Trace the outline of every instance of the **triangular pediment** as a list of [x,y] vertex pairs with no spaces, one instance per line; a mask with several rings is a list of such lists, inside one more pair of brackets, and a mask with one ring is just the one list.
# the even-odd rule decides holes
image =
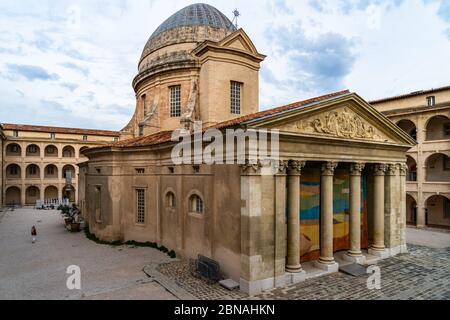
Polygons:
[[221,41],[220,40],[219,45],[223,47],[232,48],[244,51],[246,51],[252,54],[258,54],[256,48],[246,33],[241,29],[238,30]]
[[222,52],[229,53],[242,56],[247,57],[254,61],[258,63],[262,61],[267,57],[264,55],[259,53],[251,40],[248,36],[243,29],[239,29],[218,42],[208,41],[210,40],[205,41],[198,46],[191,52],[194,56],[201,57],[205,55],[209,52]]
[[276,129],[283,133],[295,134],[307,136],[360,141],[415,145],[414,140],[383,115],[354,93],[343,97],[339,97],[317,105],[303,107],[287,112],[276,114],[259,122],[255,122],[251,127],[264,127],[270,129]]

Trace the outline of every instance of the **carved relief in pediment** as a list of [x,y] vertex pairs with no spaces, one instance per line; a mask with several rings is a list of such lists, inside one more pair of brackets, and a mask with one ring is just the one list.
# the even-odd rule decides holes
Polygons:
[[373,126],[360,116],[349,109],[346,106],[345,108],[334,110],[330,112],[318,115],[312,118],[297,121],[295,125],[291,126],[291,130],[301,133],[320,134],[349,139],[359,139],[379,141],[384,141],[388,140]]

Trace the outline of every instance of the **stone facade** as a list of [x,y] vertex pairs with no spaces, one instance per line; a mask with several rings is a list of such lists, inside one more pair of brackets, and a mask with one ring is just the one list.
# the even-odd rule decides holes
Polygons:
[[[212,21],[205,21],[206,28],[198,28],[198,39],[187,37],[186,26],[173,26],[166,32],[167,46],[147,45],[140,63],[139,72],[133,83],[137,96],[137,107],[131,123],[121,132],[121,141],[109,146],[88,149],[82,153],[90,159],[80,166],[80,184],[85,200],[83,211],[91,232],[102,240],[129,240],[158,242],[187,260],[201,254],[218,261],[227,276],[239,282],[241,290],[253,294],[275,287],[303,280],[310,275],[303,267],[308,262],[323,273],[338,271],[338,264],[334,259],[335,252],[344,250],[348,259],[363,264],[368,253],[381,258],[406,251],[405,230],[405,152],[416,144],[413,139],[355,93],[342,91],[264,111],[258,112],[258,69],[263,59],[243,30],[225,31],[224,38],[204,39],[204,32]],[[188,134],[198,134],[192,123],[199,120],[217,132],[240,129],[250,132],[278,131],[279,142],[270,140],[271,145],[278,145],[278,156],[270,161],[250,161],[249,156],[254,145],[247,143],[244,151],[246,162],[239,162],[238,154],[224,150],[222,155],[232,156],[232,164],[175,164],[171,154],[177,142],[170,139],[173,131],[180,128],[189,129]],[[303,195],[309,193],[301,179],[317,173],[318,218],[320,225],[316,234],[321,244],[306,260],[304,252],[307,240],[301,232],[307,223],[301,214]],[[336,236],[335,194],[334,189],[339,176],[349,177],[350,188],[341,191],[351,205],[349,211],[341,214],[343,227],[349,219],[348,238]],[[174,85],[180,85],[182,117],[170,117],[169,89]],[[241,82],[243,91],[236,98],[241,109],[238,115],[230,110],[230,81]],[[365,201],[363,206],[361,191],[363,179]],[[161,64],[169,56],[174,59]]]
[[429,226],[450,227],[450,87],[444,87],[425,91],[421,91],[401,96],[383,99],[371,102],[376,109],[382,112],[402,129],[413,137],[417,142],[417,146],[409,150],[407,154],[407,180],[406,185],[407,223],[419,227]]
[[[37,200],[44,201],[57,200],[68,197],[71,202],[78,203],[78,169],[77,164],[87,160],[81,153],[82,150],[114,142],[119,136],[118,132],[108,131],[32,126],[8,124],[2,124],[4,138],[1,145],[2,169],[0,175],[2,185],[1,206],[8,206],[17,205],[21,206],[30,205],[35,205]],[[71,172],[70,190],[68,186],[69,181],[65,177]]]

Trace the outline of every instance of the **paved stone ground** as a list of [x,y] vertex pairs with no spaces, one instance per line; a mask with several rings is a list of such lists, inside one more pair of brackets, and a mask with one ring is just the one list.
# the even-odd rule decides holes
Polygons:
[[[190,275],[188,261],[171,260],[168,256],[152,248],[138,248],[127,246],[118,247],[99,245],[85,238],[83,233],[70,233],[64,229],[62,219],[57,211],[38,211],[30,209],[21,209],[16,211],[0,212],[0,299],[200,299],[250,299],[246,295],[237,291],[230,292],[217,284],[211,285]],[[337,273],[322,277],[311,279],[299,284],[269,291],[251,299],[410,299],[450,299],[450,233],[442,233],[431,230],[419,230],[408,227],[407,236],[410,253],[391,258],[380,262],[381,274],[381,290],[368,290],[366,284],[368,276],[355,278],[342,273]],[[81,267],[82,277],[82,291],[71,291],[66,288],[66,268],[70,265],[77,265]],[[36,244],[32,244],[30,238],[30,229],[33,224],[37,226],[38,240]]]
[[[155,249],[149,248],[124,246],[116,247],[97,244],[87,239],[83,233],[71,233],[65,230],[61,216],[57,211],[47,211],[27,209],[18,209],[13,211],[0,212],[0,299],[176,299],[165,288],[150,278],[142,271],[144,266],[151,263],[165,263],[171,260],[168,256]],[[71,265],[78,265],[81,269],[82,290],[68,290],[66,286],[67,277],[66,268]],[[37,225],[38,239],[35,244],[31,244],[30,231],[32,225]]]
[[408,244],[420,245],[432,248],[445,248],[450,247],[450,230],[442,229],[428,228],[422,229],[418,229],[414,227],[407,227],[406,232],[407,240]]
[[186,260],[181,261],[171,262],[159,265],[157,269],[160,273],[170,279],[179,286],[181,287],[194,297],[201,300],[230,300],[243,299],[248,297],[247,295],[237,290],[230,291],[217,284],[209,284],[205,281],[192,276],[190,266],[190,262]]
[[441,300],[450,300],[450,249],[433,249],[411,245],[409,247],[410,253],[401,255],[378,262],[381,272],[381,290],[367,290],[367,280],[369,275],[356,278],[342,273],[336,273],[306,281],[296,285],[270,291],[256,297],[260,299],[286,299],[293,300],[300,299],[304,300],[319,299],[354,300],[369,299],[394,299],[406,300],[413,299],[420,300],[424,299]]
[[[280,299],[284,300],[331,299],[357,300],[366,299],[418,299],[450,300],[450,234],[429,230],[420,230],[411,228],[407,230],[408,242],[428,245],[429,247],[409,244],[409,254],[405,254],[384,260],[378,263],[381,273],[381,290],[367,290],[367,280],[369,275],[356,278],[342,273],[336,273],[321,277],[310,279],[302,283],[268,291],[250,299]],[[178,261],[159,265],[158,269],[161,274],[165,275],[198,299],[249,299],[249,297],[237,291],[231,292],[217,285],[209,285],[204,281],[193,277],[189,271],[189,261]]]

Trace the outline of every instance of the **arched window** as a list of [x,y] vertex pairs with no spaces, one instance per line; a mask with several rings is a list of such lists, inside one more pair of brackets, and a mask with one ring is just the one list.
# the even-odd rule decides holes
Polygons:
[[203,200],[197,195],[195,194],[190,197],[190,211],[194,213],[202,214],[204,211],[204,207]]
[[75,149],[71,146],[65,146],[63,149],[63,157],[75,157]]
[[176,200],[175,196],[173,192],[168,192],[166,195],[166,207],[172,209],[174,209],[176,206]]
[[40,154],[40,150],[38,146],[34,144],[30,145],[26,148],[26,155],[29,156],[39,156]]

